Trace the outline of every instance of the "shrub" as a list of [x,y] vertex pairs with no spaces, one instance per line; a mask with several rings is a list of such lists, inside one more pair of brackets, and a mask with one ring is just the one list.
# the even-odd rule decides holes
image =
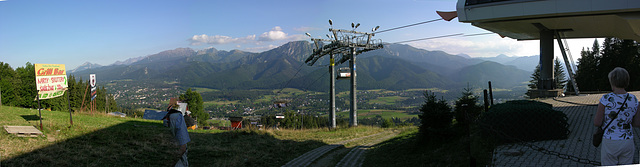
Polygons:
[[568,129],[567,116],[563,113],[557,110],[553,110],[550,104],[535,101],[525,100],[520,100],[516,101],[510,101],[505,103],[492,106],[489,111],[482,114],[480,121],[480,126],[484,135],[495,136],[500,140],[504,142],[531,141],[561,139],[566,139],[570,132]]
[[395,127],[395,124],[393,120],[391,119],[384,119],[383,123],[382,124],[382,128],[391,128]]

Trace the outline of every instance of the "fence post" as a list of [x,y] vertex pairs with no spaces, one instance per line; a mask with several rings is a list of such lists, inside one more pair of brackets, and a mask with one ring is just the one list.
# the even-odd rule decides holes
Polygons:
[[488,81],[489,91],[490,104],[492,105],[494,104],[493,100],[492,85],[491,81]]
[[483,90],[484,96],[484,106],[485,112],[487,112],[489,108],[488,94],[487,89],[485,89]]

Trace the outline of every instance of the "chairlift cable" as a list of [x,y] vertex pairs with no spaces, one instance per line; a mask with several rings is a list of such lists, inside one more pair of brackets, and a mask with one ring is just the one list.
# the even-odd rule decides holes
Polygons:
[[329,73],[329,71],[326,71],[324,74],[311,83],[307,85],[304,89],[308,90],[310,86],[314,85],[314,84],[325,76],[325,75]]
[[440,36],[432,37],[423,38],[411,40],[402,41],[398,42],[394,42],[393,44],[397,44],[402,43],[412,42],[424,40],[434,39],[448,37],[457,36],[461,36],[464,34],[462,33],[456,33],[458,34],[453,34]]
[[284,84],[278,92],[278,94],[284,90],[285,87],[286,89],[286,87],[297,75],[300,71],[301,71],[302,67],[305,63],[301,63],[301,64],[298,68],[297,72],[288,80],[290,81],[287,81],[285,85]]
[[390,43],[391,44],[395,44],[411,42],[419,41],[423,40],[427,40],[440,38],[451,37],[455,36],[468,37],[484,35],[495,34],[493,33],[480,33],[464,35],[464,33],[455,33],[457,34],[452,34],[440,36],[432,37],[423,38],[411,40],[402,41],[398,42]]
[[435,19],[422,22],[412,24],[398,27],[393,28],[379,31],[375,32],[377,35],[377,33],[381,33],[385,32],[399,29],[404,28],[405,28],[418,25],[429,23],[441,20],[444,20],[441,18],[437,18],[439,19]]

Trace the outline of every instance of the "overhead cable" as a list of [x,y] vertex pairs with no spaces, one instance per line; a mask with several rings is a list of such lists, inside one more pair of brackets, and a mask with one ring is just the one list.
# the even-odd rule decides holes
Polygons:
[[277,92],[278,94],[284,90],[285,87],[286,89],[286,87],[297,75],[300,71],[301,71],[302,67],[305,63],[301,63],[301,64],[298,68],[297,72],[288,80],[290,81],[287,81],[287,83],[281,87],[280,91]]
[[328,71],[327,70],[324,74],[319,77],[314,81],[305,87],[304,89],[307,90],[309,89],[309,87],[313,86],[316,82],[322,78],[327,74],[330,72]]
[[444,20],[441,18],[437,18],[439,19],[435,19],[431,20],[418,23],[402,26],[394,28],[383,30],[376,32],[375,33],[377,34],[385,32],[399,29],[413,26],[429,23],[441,20]]
[[482,33],[472,34],[464,35],[464,33],[455,33],[457,34],[452,34],[440,36],[432,37],[423,38],[411,40],[402,41],[398,42],[394,42],[393,44],[397,44],[402,43],[412,42],[424,40],[427,40],[441,38],[457,36],[468,37],[474,36],[485,35],[494,34],[492,33]]
[[423,40],[435,39],[440,38],[456,36],[461,36],[464,34],[462,33],[456,33],[458,34],[453,34],[440,36],[424,38],[417,39],[411,40],[402,41],[398,42],[395,42],[395,44],[411,42]]

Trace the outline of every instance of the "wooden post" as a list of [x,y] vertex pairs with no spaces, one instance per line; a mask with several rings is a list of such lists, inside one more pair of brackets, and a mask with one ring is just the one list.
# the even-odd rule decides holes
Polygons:
[[81,110],[84,111],[84,103],[86,98],[86,94],[89,87],[89,84],[88,84],[85,90],[85,92],[83,96],[83,101],[81,106]]
[[483,112],[488,112],[489,108],[489,104],[488,97],[487,89],[485,89],[483,90],[484,98],[484,107],[485,111]]
[[66,89],[68,90],[67,93],[68,104],[70,117],[70,125],[73,125],[72,112],[70,104],[70,94],[69,96],[70,92],[71,94],[70,89]]
[[41,112],[41,105],[39,97],[40,96],[38,93],[37,97],[38,105],[39,116],[40,122],[40,130],[43,131],[42,119]]
[[490,105],[493,105],[494,104],[493,101],[492,85],[491,81],[488,81],[489,89],[489,95],[490,101]]

